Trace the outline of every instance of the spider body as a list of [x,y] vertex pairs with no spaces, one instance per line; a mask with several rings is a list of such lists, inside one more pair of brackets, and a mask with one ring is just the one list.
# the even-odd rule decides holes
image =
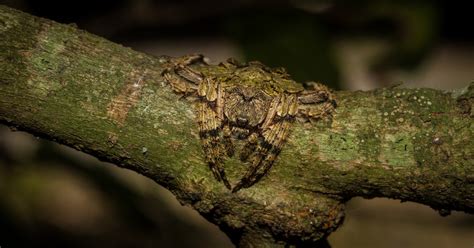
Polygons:
[[[318,84],[311,84],[312,88],[307,90],[290,79],[288,74],[282,69],[277,70],[268,68],[257,62],[251,62],[245,65],[229,60],[211,71],[201,55],[192,55],[171,60],[163,73],[165,79],[177,93],[196,98],[197,120],[200,131],[200,136],[208,164],[216,179],[223,182],[225,186],[235,192],[242,188],[250,187],[268,172],[278,155],[289,133],[292,122],[296,120],[308,121],[315,120],[331,115],[335,107],[335,102],[330,92],[325,86]],[[234,155],[235,151],[234,142],[240,140],[245,142],[239,156],[241,161],[250,164],[249,169],[233,188],[228,180],[223,167],[225,159]],[[199,71],[194,68],[201,66]]]

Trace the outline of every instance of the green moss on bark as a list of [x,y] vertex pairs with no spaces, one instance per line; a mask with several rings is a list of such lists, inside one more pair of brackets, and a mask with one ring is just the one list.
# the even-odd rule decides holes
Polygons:
[[[31,16],[0,5],[0,121],[49,139],[55,140],[143,174],[171,190],[183,204],[190,204],[208,219],[217,224],[238,244],[244,246],[253,243],[262,245],[313,244],[330,233],[342,222],[344,201],[354,196],[373,197],[386,197],[419,202],[437,209],[474,212],[473,117],[474,85],[455,94],[429,89],[383,89],[367,92],[336,92],[338,107],[332,122],[296,123],[288,141],[269,174],[253,187],[232,194],[213,178],[203,159],[192,103],[174,94],[161,77],[161,60],[118,45],[70,26]],[[232,179],[239,178],[243,172],[241,163],[231,159],[225,166]],[[210,65],[206,70],[225,70]]]

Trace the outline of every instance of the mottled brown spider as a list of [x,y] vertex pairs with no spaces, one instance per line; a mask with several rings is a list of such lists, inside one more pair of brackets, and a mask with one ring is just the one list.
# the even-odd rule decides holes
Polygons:
[[[300,85],[295,83],[283,69],[271,69],[257,62],[250,62],[246,64],[241,64],[231,59],[212,68],[205,62],[203,55],[192,55],[170,59],[162,75],[175,92],[196,98],[197,118],[203,148],[208,164],[216,179],[223,182],[225,186],[235,192],[242,188],[250,187],[258,181],[268,172],[281,150],[289,133],[291,125],[294,120],[307,121],[330,117],[336,105],[331,92],[323,85],[315,83],[309,84],[309,89],[305,89]],[[233,188],[227,178],[223,167],[225,159],[234,155],[235,151],[234,140],[244,140],[245,144],[239,154],[241,161],[251,164],[249,169],[242,178]]]

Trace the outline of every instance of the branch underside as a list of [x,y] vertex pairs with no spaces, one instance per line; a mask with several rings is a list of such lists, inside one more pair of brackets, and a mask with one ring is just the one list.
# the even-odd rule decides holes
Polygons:
[[[454,210],[474,213],[473,118],[474,84],[460,92],[450,93],[429,89],[413,89],[393,88],[364,92],[335,92],[338,106],[331,122],[294,123],[289,137],[271,171],[252,187],[233,194],[214,179],[206,164],[200,142],[193,104],[174,93],[161,75],[164,61],[118,45],[70,26],[31,16],[0,5],[0,122],[67,145],[143,174],[171,190],[183,204],[190,204],[209,220],[218,225],[241,246],[249,246],[253,243],[278,245],[311,243],[329,234],[343,221],[343,202],[355,196],[371,197],[386,197],[426,204],[444,213]],[[231,182],[237,181],[245,170],[239,159],[229,159],[224,166]]]

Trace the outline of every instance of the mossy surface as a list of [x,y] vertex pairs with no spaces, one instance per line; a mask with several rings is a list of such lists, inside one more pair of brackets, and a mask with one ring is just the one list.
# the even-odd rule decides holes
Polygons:
[[[413,89],[393,88],[364,92],[335,92],[338,107],[333,120],[313,123],[295,123],[290,137],[269,174],[253,187],[232,194],[221,184],[215,181],[203,158],[192,102],[174,94],[161,77],[162,59],[148,56],[69,26],[34,17],[0,5],[0,121],[46,138],[62,143],[146,175],[171,190],[183,204],[190,204],[211,221],[217,224],[237,243],[243,246],[252,240],[263,245],[308,244],[326,236],[342,222],[344,201],[354,196],[373,197],[386,197],[419,202],[440,210],[460,210],[474,213],[473,117],[474,85],[454,94],[430,89]],[[243,174],[242,165],[237,160],[229,160],[225,168],[233,179]]]

